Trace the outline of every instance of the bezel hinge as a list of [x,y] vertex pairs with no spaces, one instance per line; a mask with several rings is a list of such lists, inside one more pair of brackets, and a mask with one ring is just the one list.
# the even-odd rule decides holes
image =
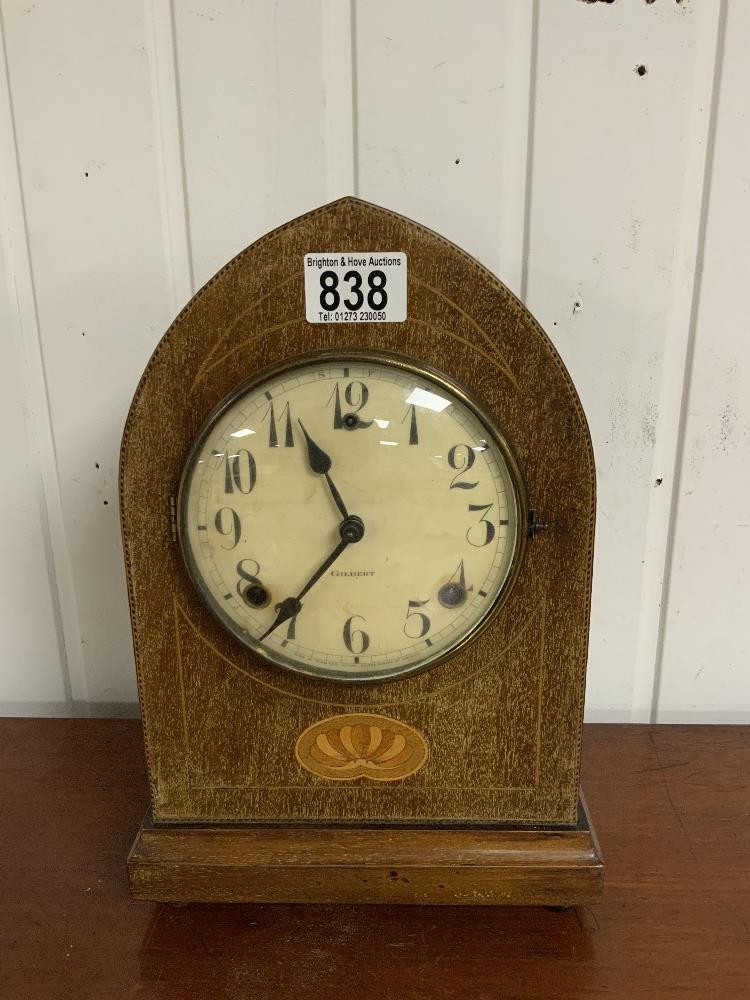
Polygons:
[[169,514],[171,537],[173,542],[177,542],[177,520],[176,497],[172,495],[169,499]]
[[527,517],[527,534],[529,539],[533,539],[539,532],[548,528],[548,522],[544,516],[538,513],[533,510],[529,510]]

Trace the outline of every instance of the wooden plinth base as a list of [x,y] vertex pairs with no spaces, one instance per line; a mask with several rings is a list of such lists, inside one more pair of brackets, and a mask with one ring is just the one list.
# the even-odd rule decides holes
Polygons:
[[155,825],[147,815],[127,860],[131,891],[135,899],[182,902],[231,902],[516,905],[570,906],[597,901],[602,893],[603,863],[596,836],[582,801],[577,828],[488,829],[360,828],[288,826],[270,827]]

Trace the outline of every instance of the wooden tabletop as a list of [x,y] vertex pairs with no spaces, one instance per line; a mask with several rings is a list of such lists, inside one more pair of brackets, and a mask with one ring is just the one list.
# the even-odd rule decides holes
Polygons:
[[196,905],[181,907],[133,902],[128,894],[124,863],[147,803],[139,722],[115,720],[4,720],[0,722],[0,992],[2,1000],[146,998],[180,1000],[347,998],[389,1000],[456,998],[688,998],[738,1000],[750,997],[750,727],[587,726],[584,745],[584,786],[605,857],[606,885],[603,904],[561,913],[531,908]]

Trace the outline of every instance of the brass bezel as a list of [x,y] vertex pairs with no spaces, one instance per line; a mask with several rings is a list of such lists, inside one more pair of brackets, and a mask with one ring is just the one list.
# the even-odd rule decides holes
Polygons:
[[[526,484],[513,447],[485,406],[463,385],[430,364],[389,351],[344,347],[321,349],[293,356],[255,373],[240,383],[211,410],[199,429],[183,466],[177,496],[177,533],[180,550],[191,581],[203,604],[213,616],[242,646],[268,663],[304,676],[346,684],[376,684],[406,678],[438,666],[462,651],[485,631],[503,607],[518,577],[526,546],[529,503]],[[291,662],[260,645],[250,633],[237,627],[237,623],[203,590],[202,579],[188,542],[185,522],[187,505],[183,501],[186,487],[203,444],[213,426],[238,398],[255,389],[267,380],[286,372],[318,362],[329,363],[333,361],[344,364],[348,361],[356,364],[369,363],[394,367],[433,382],[459,399],[487,429],[507,468],[517,509],[516,534],[513,553],[505,580],[491,607],[457,643],[428,660],[374,676],[345,674],[321,669],[307,669],[295,661]]]

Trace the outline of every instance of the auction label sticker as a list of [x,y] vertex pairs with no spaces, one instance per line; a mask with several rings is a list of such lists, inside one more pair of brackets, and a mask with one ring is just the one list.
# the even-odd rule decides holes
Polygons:
[[305,295],[306,320],[311,323],[402,322],[407,318],[407,258],[404,252],[347,252],[312,253],[304,255]]

